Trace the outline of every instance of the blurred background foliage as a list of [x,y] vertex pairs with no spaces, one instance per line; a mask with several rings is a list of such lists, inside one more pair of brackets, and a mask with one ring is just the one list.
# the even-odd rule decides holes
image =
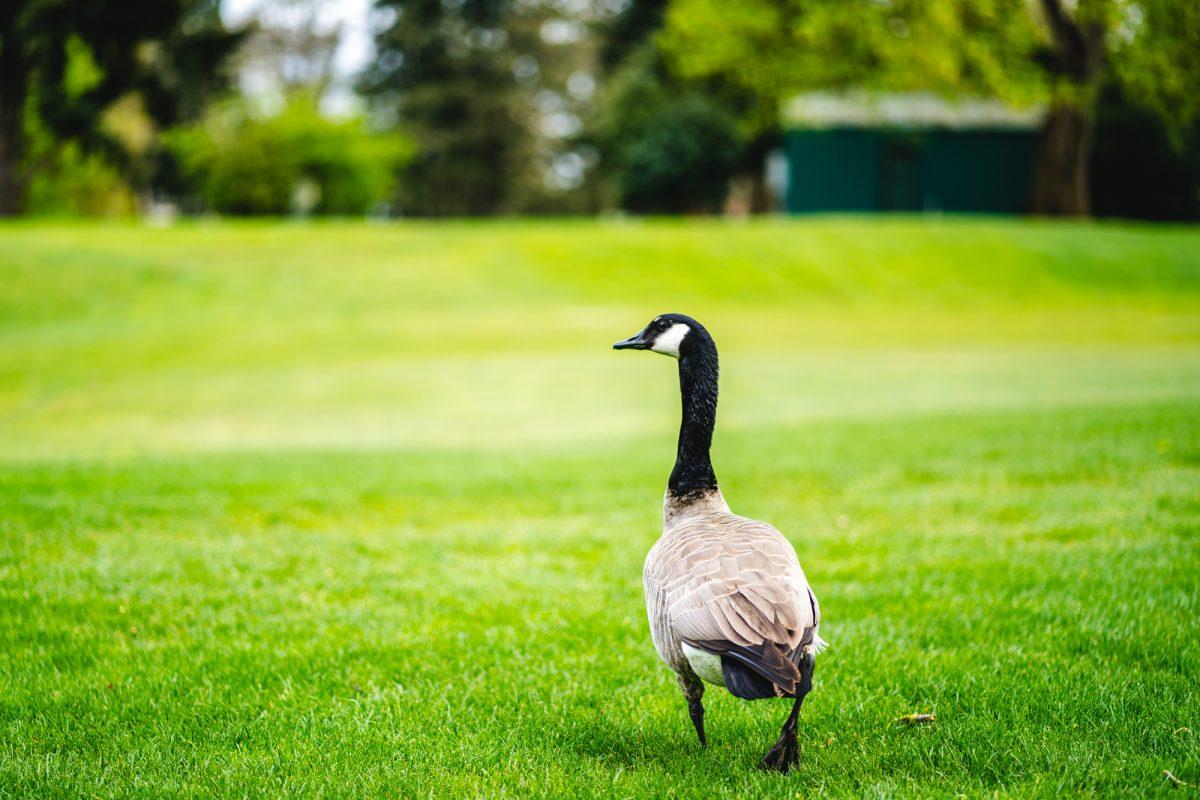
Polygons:
[[[132,0],[120,3],[73,0],[13,0],[0,7],[0,213],[124,214],[168,209],[227,214],[400,214],[404,215],[589,214],[618,209],[641,213],[764,212],[777,205],[764,183],[769,155],[780,144],[780,104],[800,91],[856,89],[929,92],[948,97],[994,97],[1016,105],[1043,104],[1049,109],[1040,138],[1032,211],[1191,220],[1200,216],[1200,3],[1190,0],[492,0]],[[350,13],[362,18],[361,45],[347,64]]]
[[[244,34],[223,27],[218,0],[131,0],[119,3],[99,3],[86,0],[19,0],[0,4],[0,216],[28,211],[30,198],[58,197],[52,186],[63,186],[62,210],[88,210],[70,205],[83,188],[110,184],[98,162],[82,153],[95,154],[122,177],[123,185],[116,194],[149,192],[156,149],[150,140],[124,141],[119,133],[135,128],[158,130],[199,115],[206,104],[229,86],[222,63],[237,47]],[[94,198],[83,205],[103,209],[121,202]],[[139,118],[123,126],[116,120],[121,116]],[[82,164],[82,175],[71,174]]]
[[165,147],[178,161],[183,188],[193,190],[204,207],[221,213],[240,215],[299,213],[354,215],[388,202],[391,198],[398,169],[412,154],[411,141],[399,134],[371,130],[360,115],[331,119],[321,115],[312,97],[294,96],[278,112],[257,115],[244,101],[233,101],[216,106],[200,121],[168,131],[164,137]]

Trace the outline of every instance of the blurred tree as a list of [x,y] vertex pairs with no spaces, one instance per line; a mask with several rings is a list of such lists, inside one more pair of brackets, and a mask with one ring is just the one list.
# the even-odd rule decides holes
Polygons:
[[38,172],[30,182],[27,194],[27,208],[30,213],[48,215],[85,216],[125,216],[134,212],[136,205],[134,195],[125,176],[100,154],[84,152],[76,142],[69,142],[58,148],[57,157]]
[[1152,110],[1145,97],[1133,96],[1115,80],[1109,80],[1102,91],[1097,107],[1095,141],[1089,168],[1091,183],[1089,195],[1092,212],[1097,215],[1162,220],[1200,220],[1200,120],[1194,120],[1190,131],[1173,131],[1168,121],[1171,117]]
[[650,107],[641,124],[626,131],[626,137],[615,153],[623,208],[640,213],[715,213],[721,211],[732,178],[738,166],[740,146],[733,122],[704,95],[689,93],[668,98]]
[[1114,73],[1170,122],[1169,130],[1186,131],[1200,103],[1200,5],[1193,0],[1037,0],[796,0],[673,0],[660,43],[675,68],[685,77],[726,79],[751,100],[742,124],[763,128],[775,125],[780,102],[788,95],[811,89],[867,88],[888,91],[929,90],[948,95],[981,93],[1019,103],[1042,101],[1050,104],[1038,163],[1034,210],[1052,214],[1088,213],[1088,169],[1096,102],[1104,75]]
[[586,172],[594,158],[578,137],[591,110],[596,84],[596,22],[605,15],[591,2],[527,2],[523,0],[376,0],[376,14],[385,21],[376,37],[377,60],[365,72],[361,85],[380,114],[393,115],[418,143],[418,154],[402,176],[401,209],[410,214],[473,215],[561,209],[591,210],[592,196],[583,186]]
[[513,51],[505,26],[510,9],[507,0],[378,0],[377,8],[392,19],[376,38],[377,58],[364,77],[363,88],[380,104],[392,107],[416,140],[420,151],[405,171],[405,212],[435,215],[473,215],[495,213],[508,209],[509,188],[529,170],[530,134],[515,113],[519,89],[512,70],[520,54]]
[[[121,158],[123,153],[114,136],[101,125],[106,109],[126,92],[140,91],[146,99],[145,110],[157,121],[170,122],[198,113],[208,96],[221,85],[220,63],[240,38],[222,27],[218,13],[218,0],[126,0],[120,3],[99,3],[86,0],[8,0],[0,5],[0,216],[22,213],[31,177],[52,164],[67,144]],[[35,128],[43,133],[35,143]]]
[[684,77],[725,80],[746,98],[743,124],[749,129],[775,129],[781,101],[804,90],[866,88],[887,91],[931,90],[948,94],[980,93],[1000,96],[1019,102],[1040,98],[1045,79],[1032,59],[1039,45],[1036,27],[1031,24],[1026,0],[724,0],[675,0],[670,6],[660,44],[672,64]]
[[1110,62],[1117,82],[1127,97],[1136,99],[1140,105],[1159,119],[1166,134],[1178,150],[1191,140],[1200,122],[1200,3],[1195,0],[1141,0],[1120,4],[1112,37]]
[[602,23],[605,4],[568,0],[542,4],[519,0],[511,4],[504,28],[512,54],[511,73],[517,85],[511,112],[527,132],[528,168],[510,185],[508,206],[511,210],[536,213],[589,213],[600,208],[589,173],[596,161],[594,150],[582,138],[586,122],[593,112],[598,81],[598,49],[602,42],[595,29]]
[[668,8],[665,27],[657,41],[673,72],[690,81],[698,81],[736,118],[747,145],[742,170],[751,180],[750,208],[760,212],[767,204],[764,170],[766,154],[777,144],[780,103],[791,94],[812,89],[871,88],[886,91],[934,90],[952,94],[972,93],[995,94],[1026,101],[1036,96],[1035,88],[1041,76],[1029,59],[1038,42],[1022,0],[727,0],[674,0]]
[[322,12],[328,5],[322,0],[261,0],[255,7],[247,36],[233,60],[239,72],[243,90],[257,101],[279,110],[294,96],[308,96],[320,104],[334,88],[340,76],[336,67],[336,58],[344,33],[344,24],[336,19],[326,19]]
[[372,132],[362,117],[331,120],[319,114],[315,100],[295,95],[281,113],[257,115],[243,102],[229,102],[212,108],[202,121],[168,132],[166,142],[181,164],[183,176],[209,209],[223,213],[247,215],[297,213],[362,215],[391,197],[397,168],[412,155],[412,144],[400,134]]
[[742,131],[736,124],[744,111],[738,91],[726,91],[722,81],[709,76],[696,79],[683,78],[670,68],[656,44],[668,4],[665,0],[632,0],[597,28],[604,41],[599,53],[603,79],[596,115],[588,135],[601,151],[601,171],[615,187],[618,203],[624,208],[643,213],[715,212],[721,210],[733,175],[740,172],[759,174],[765,147],[757,147],[760,141],[768,144],[773,132]]
[[628,0],[619,11],[598,27],[604,42],[600,51],[600,65],[606,73],[611,74],[647,44],[662,28],[668,1],[664,0]]
[[1032,211],[1043,214],[1084,215],[1089,213],[1087,170],[1093,138],[1095,111],[1105,57],[1105,41],[1112,5],[1101,0],[1079,0],[1069,10],[1063,0],[1039,0],[1052,45],[1042,52],[1041,62],[1051,77],[1051,101],[1041,138],[1033,188]]
[[[1160,216],[1167,206],[1186,214],[1195,204],[1168,201],[1180,179],[1192,181],[1190,194],[1196,193],[1195,173],[1183,165],[1196,159],[1183,154],[1184,147],[1198,145],[1191,136],[1200,120],[1200,4],[1191,0],[1039,0],[1051,43],[1039,61],[1050,77],[1050,109],[1043,133],[1032,207],[1039,213],[1077,215],[1091,213],[1091,195],[1102,191],[1106,208],[1123,207],[1128,214],[1138,202],[1147,210],[1137,216]],[[1114,162],[1111,144],[1102,145],[1102,158],[1092,158],[1102,86],[1111,83],[1106,130],[1113,137],[1127,136],[1132,123],[1143,132],[1142,153],[1126,153],[1127,158],[1140,161],[1149,173],[1173,161],[1180,167],[1171,181],[1154,186],[1134,180],[1133,175]],[[1093,165],[1109,171],[1102,186],[1092,187],[1088,176]],[[1111,193],[1116,183],[1141,196],[1116,203]],[[1171,142],[1174,154],[1158,149],[1164,133]],[[1159,117],[1157,124],[1147,119],[1147,112]]]
[[653,46],[648,43],[625,53],[622,62],[608,78],[591,136],[602,152],[605,173],[614,182],[620,207],[638,213],[659,214],[720,212],[728,192],[730,181],[739,168],[744,147],[734,119],[702,89],[677,80],[669,74]]

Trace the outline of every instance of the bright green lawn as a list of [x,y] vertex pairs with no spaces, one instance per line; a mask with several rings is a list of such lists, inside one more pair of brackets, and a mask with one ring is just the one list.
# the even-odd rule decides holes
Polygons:
[[[1200,772],[1200,229],[1018,222],[829,219],[794,222],[185,225],[171,230],[62,224],[0,225],[0,797],[590,796],[645,797],[1108,795],[1197,796]],[[794,542],[822,604],[827,650],[801,720],[802,766],[786,779],[753,769],[787,712],[786,702],[748,703],[709,693],[709,750],[700,752],[674,681],[650,646],[640,586],[642,558],[654,539],[679,410],[672,362],[608,349],[661,311],[689,312],[709,325],[723,351],[723,392],[714,463],[734,510],[776,523]],[[894,719],[912,711],[936,711],[934,726],[903,728]]]

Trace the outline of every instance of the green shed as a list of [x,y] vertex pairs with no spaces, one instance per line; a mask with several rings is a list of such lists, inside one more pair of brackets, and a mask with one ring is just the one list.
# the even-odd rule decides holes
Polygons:
[[951,102],[928,94],[872,94],[856,92],[841,94],[814,93],[797,96],[786,104],[783,115],[787,172],[784,204],[790,213],[829,211],[925,211],[1019,213],[1027,210],[1039,128],[1044,112],[1042,108],[1014,108],[994,100],[969,99]]

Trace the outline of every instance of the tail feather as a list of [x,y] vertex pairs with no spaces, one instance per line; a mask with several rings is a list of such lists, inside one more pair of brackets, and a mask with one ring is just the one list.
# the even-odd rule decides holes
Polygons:
[[[801,677],[796,665],[778,644],[767,642],[757,645],[740,645],[724,640],[705,640],[687,643],[695,647],[721,656],[723,672],[727,685],[730,686],[731,670],[734,674],[733,680],[746,686],[749,692],[753,686],[753,697],[764,696],[793,695]],[[748,668],[774,687],[778,687],[780,692],[773,691],[768,695],[758,695],[759,683],[741,675],[742,670],[732,669],[727,664],[731,661]]]
[[734,696],[744,699],[761,699],[777,697],[778,691],[773,683],[741,662],[727,656],[721,656],[722,671],[726,688]]

